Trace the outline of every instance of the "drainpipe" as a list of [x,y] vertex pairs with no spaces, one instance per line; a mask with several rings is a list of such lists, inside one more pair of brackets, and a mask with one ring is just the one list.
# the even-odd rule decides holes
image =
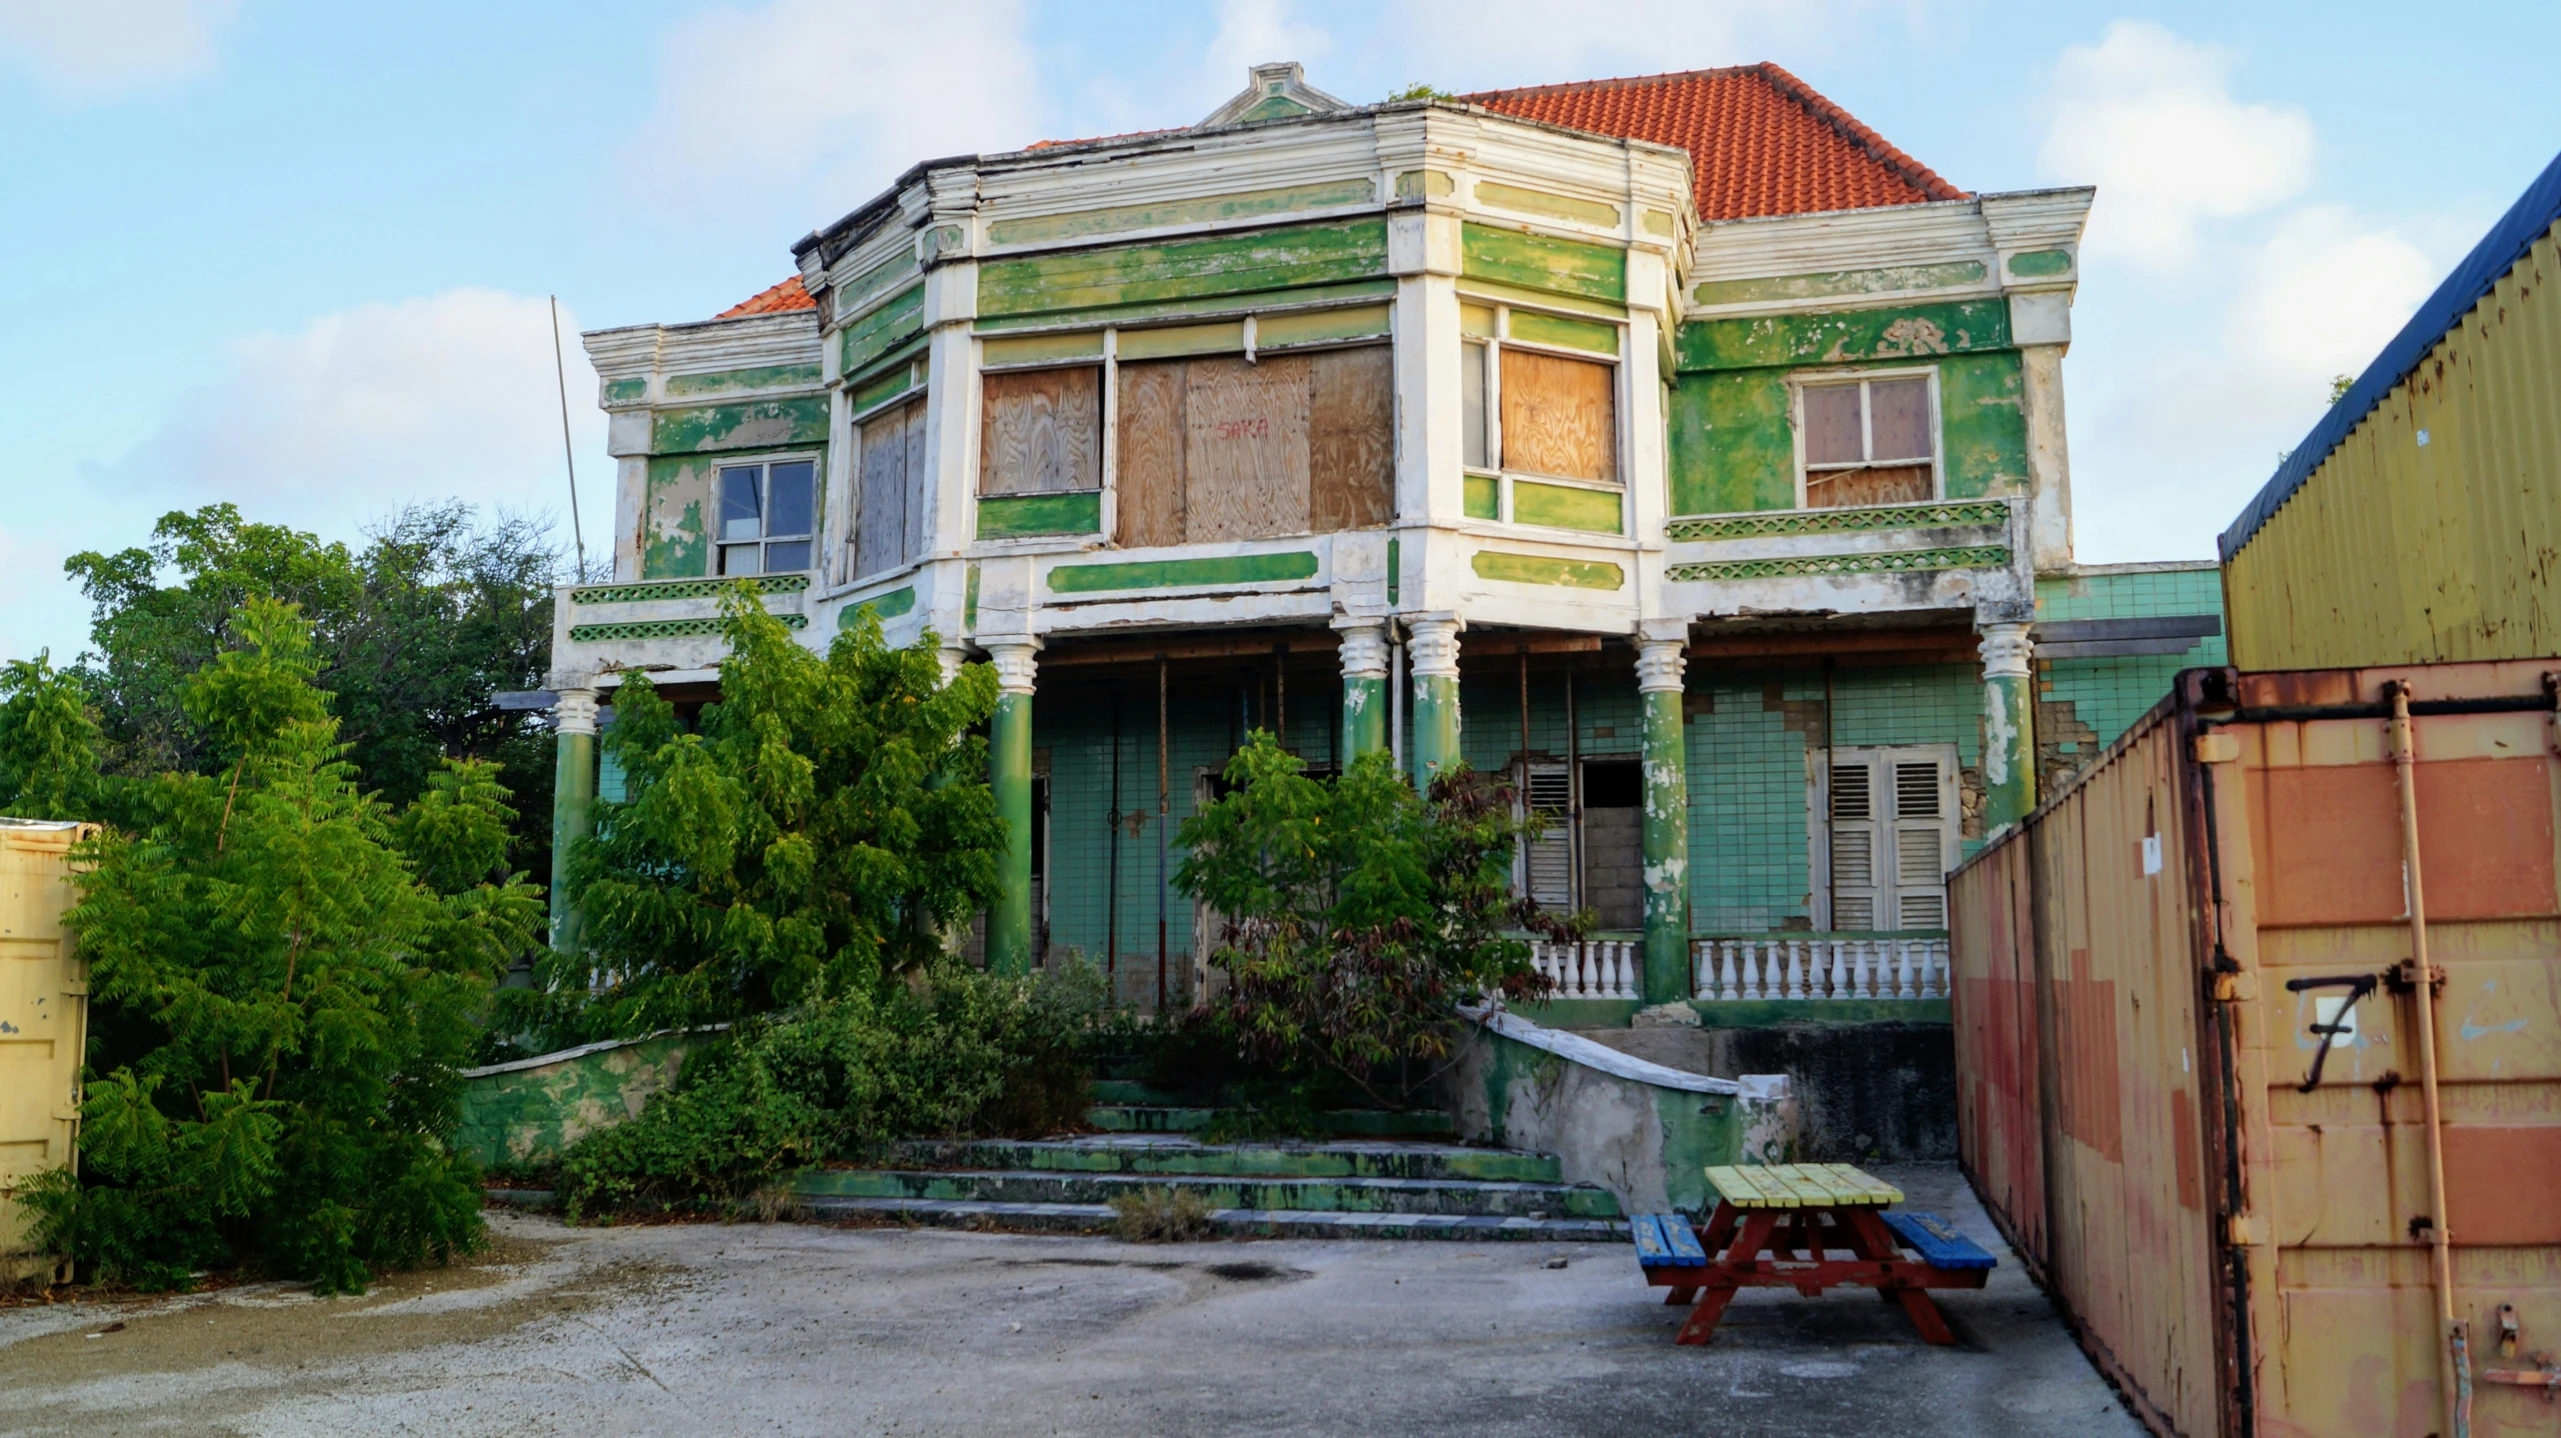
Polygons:
[[2441,1336],[2447,1351],[2441,1355],[2441,1385],[2452,1438],[2469,1438],[2468,1326],[2456,1320],[2450,1253],[2451,1236],[2447,1213],[2433,1003],[2434,967],[2430,964],[2415,782],[2415,747],[2407,683],[2395,679],[2387,685],[2392,706],[2390,745],[2399,795],[2412,954],[2411,973],[2421,1066],[2431,1221],[2430,1233]]

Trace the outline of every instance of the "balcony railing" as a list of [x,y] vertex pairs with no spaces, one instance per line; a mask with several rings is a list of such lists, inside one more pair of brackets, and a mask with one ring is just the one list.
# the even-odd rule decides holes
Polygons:
[[1693,990],[1697,999],[1715,1001],[1776,1000],[1935,1000],[1948,998],[1949,940],[1941,935],[1856,935],[1765,936],[1699,939],[1693,942]]
[[1596,939],[1576,943],[1532,942],[1532,961],[1537,970],[1555,982],[1554,999],[1634,1000],[1641,996],[1642,941],[1622,939]]

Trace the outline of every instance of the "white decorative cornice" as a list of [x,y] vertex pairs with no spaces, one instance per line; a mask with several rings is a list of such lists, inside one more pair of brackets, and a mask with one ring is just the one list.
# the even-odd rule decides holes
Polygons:
[[981,638],[980,642],[989,652],[991,662],[997,673],[1000,693],[1030,695],[1035,692],[1036,656],[1043,643],[1036,635],[1003,638]]
[[1638,640],[1636,669],[1639,693],[1681,692],[1684,688],[1687,639],[1672,640],[1647,638]]
[[554,713],[556,732],[566,735],[593,735],[597,733],[599,712],[598,691],[593,688],[570,688],[559,691]]

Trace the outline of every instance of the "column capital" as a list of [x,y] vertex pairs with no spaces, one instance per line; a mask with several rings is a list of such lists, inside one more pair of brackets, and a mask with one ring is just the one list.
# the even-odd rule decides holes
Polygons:
[[992,638],[981,636],[979,643],[987,649],[998,676],[1000,693],[1031,695],[1035,690],[1036,656],[1043,645],[1038,636],[1023,635]]
[[1346,677],[1384,679],[1388,670],[1388,654],[1385,634],[1387,621],[1381,616],[1346,615],[1336,617],[1331,624],[1340,636],[1340,660],[1342,672]]
[[1687,639],[1641,638],[1638,643],[1636,668],[1640,693],[1681,692],[1684,688]]
[[1418,616],[1407,621],[1411,670],[1415,678],[1438,677],[1456,678],[1458,672],[1458,636],[1463,628],[1463,620],[1452,614],[1437,613]]
[[956,646],[945,646],[937,649],[937,661],[942,683],[947,686],[955,680],[968,660],[967,650]]
[[595,735],[598,731],[599,702],[597,690],[593,688],[571,688],[557,691],[558,697],[555,709],[555,728],[557,733]]
[[2034,647],[2028,623],[2002,622],[1982,625],[1979,650],[1987,678],[2025,678],[2029,673]]

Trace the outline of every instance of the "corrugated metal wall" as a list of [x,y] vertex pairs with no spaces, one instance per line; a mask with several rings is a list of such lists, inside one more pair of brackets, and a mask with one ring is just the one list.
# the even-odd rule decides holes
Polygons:
[[2224,566],[2232,658],[2244,670],[2266,670],[2515,658],[2561,654],[2561,299],[2546,282],[2561,283],[2561,245],[2555,230],[2536,243]]
[[2216,1247],[2200,1117],[2210,1054],[2201,1043],[2189,884],[2189,819],[2181,800],[2176,715],[2158,709],[2079,782],[1959,874],[1953,897],[1962,1155],[1981,1195],[2080,1329],[2085,1348],[2128,1390],[2155,1429],[2202,1435],[2218,1431]]
[[[2452,1310],[2471,1332],[2471,1435],[2550,1434],[2560,1419],[2527,1382],[2561,1349],[2561,722],[2541,662],[2269,674],[2199,671],[2104,761],[1954,876],[1954,953],[1963,1159],[1987,1203],[2157,1432],[2420,1437],[2448,1432],[2429,1230],[2441,1222],[2451,1236]],[[2383,710],[2385,680],[2406,681],[2413,697],[2414,775],[2431,960],[2446,975],[2434,1008],[2446,1212],[2432,1213],[2415,992],[2389,978],[2412,954],[2398,787]],[[2347,1023],[2312,1081],[2321,1024]],[[2514,1317],[2517,1341],[2502,1351],[2501,1314]]]
[[31,1175],[70,1162],[77,1133],[78,1076],[85,1050],[86,985],[60,917],[76,897],[69,880],[69,850],[93,825],[0,820],[0,1283],[55,1271],[54,1258],[24,1252],[25,1215],[9,1197],[17,1184]]

